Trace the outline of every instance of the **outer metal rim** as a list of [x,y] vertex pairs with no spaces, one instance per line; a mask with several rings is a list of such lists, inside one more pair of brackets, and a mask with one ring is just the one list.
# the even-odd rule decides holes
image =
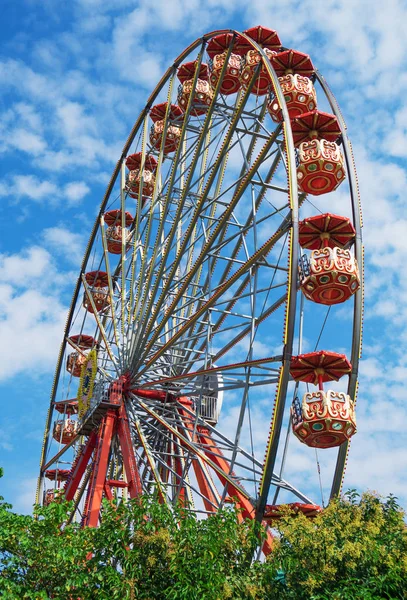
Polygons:
[[[364,286],[363,270],[364,256],[362,240],[362,218],[359,188],[351,143],[347,135],[347,128],[336,99],[327,84],[324,78],[320,73],[316,72],[317,79],[330,103],[333,113],[337,118],[341,128],[343,151],[348,173],[354,225],[356,233],[355,242],[355,257],[359,266],[361,277],[361,285],[354,298],[353,330],[351,356],[352,371],[349,380],[347,393],[356,401],[358,388],[358,374],[362,343]],[[331,499],[341,492],[348,454],[350,447],[350,440],[340,446],[331,491]]]

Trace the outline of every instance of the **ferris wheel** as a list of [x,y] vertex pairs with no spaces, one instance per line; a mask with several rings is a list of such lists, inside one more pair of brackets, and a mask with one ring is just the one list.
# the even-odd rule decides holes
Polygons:
[[[36,501],[46,504],[62,496],[75,502],[71,519],[80,519],[85,526],[98,526],[102,499],[124,499],[155,493],[163,503],[184,505],[204,516],[217,511],[226,503],[235,503],[241,515],[272,526],[283,501],[312,517],[322,508],[310,495],[309,473],[291,469],[293,457],[336,452],[330,477],[332,497],[340,492],[350,441],[356,430],[355,408],[361,341],[363,284],[360,202],[351,146],[336,100],[307,54],[283,47],[277,32],[259,25],[242,32],[223,30],[206,34],[183,51],[157,85],[135,123],[113,173],[90,236],[70,308],[57,365],[45,430]],[[344,208],[339,215],[329,209],[339,204]],[[270,533],[262,550],[271,550]],[[323,382],[341,381],[327,390]]]

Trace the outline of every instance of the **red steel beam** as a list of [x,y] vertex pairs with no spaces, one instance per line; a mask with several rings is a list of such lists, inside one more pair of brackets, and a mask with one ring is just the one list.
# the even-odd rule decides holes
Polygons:
[[[203,448],[205,453],[223,472],[228,473],[230,469],[230,465],[224,457],[220,449],[216,445],[214,441],[211,437],[208,430],[198,425],[197,432],[197,437],[198,441]],[[218,476],[222,484],[227,486],[228,494],[232,497],[237,499],[238,505],[242,512],[243,518],[254,518],[254,508],[251,502],[241,494],[239,490],[228,481],[218,472]]]
[[92,431],[82,451],[74,462],[71,471],[71,477],[65,488],[65,499],[69,501],[73,499],[78,488],[91,456],[94,449],[97,443],[97,435],[96,431]]
[[122,404],[119,411],[117,427],[117,431],[122,452],[123,460],[128,486],[130,497],[133,498],[142,494],[142,486],[138,469],[135,456],[129,424],[127,413],[125,406]]
[[97,443],[94,458],[94,464],[87,496],[85,504],[86,509],[83,521],[84,525],[91,527],[96,527],[98,523],[102,499],[105,486],[109,455],[114,428],[116,421],[116,411],[113,409],[109,409],[103,419],[100,425],[97,436]]
[[[207,469],[203,470],[196,456],[192,458],[192,464],[200,491],[203,496],[203,500],[205,508],[208,512],[214,512],[218,503],[218,499],[215,496],[209,484],[208,479],[210,475]],[[191,441],[195,442],[197,435],[193,433],[194,428],[192,422],[188,419],[183,418],[184,423],[190,437]],[[185,418],[186,414],[182,409],[179,409],[180,416]]]
[[[210,434],[208,429],[198,426],[198,439],[202,446],[205,452],[211,460],[225,472],[229,472],[230,466],[224,457],[222,452],[216,445]],[[255,509],[249,500],[242,495],[240,491],[229,482],[218,472],[217,473],[219,478],[223,485],[227,485],[228,494],[234,501],[241,513],[241,518],[246,518],[255,519]],[[267,555],[271,552],[273,544],[273,537],[270,532],[267,531],[267,536],[262,548],[264,553]]]
[[110,479],[106,481],[106,485],[110,486],[109,487],[123,488],[128,488],[128,483],[124,481],[120,480],[118,480]]
[[104,487],[104,492],[106,496],[110,503],[113,499],[113,494],[109,484],[107,483],[109,482],[105,482]]

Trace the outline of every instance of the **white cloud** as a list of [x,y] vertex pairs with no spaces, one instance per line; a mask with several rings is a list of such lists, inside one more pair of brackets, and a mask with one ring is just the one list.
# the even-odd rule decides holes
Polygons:
[[46,245],[50,247],[54,252],[64,256],[68,260],[72,261],[75,265],[79,265],[79,264],[84,252],[84,235],[70,231],[64,227],[60,226],[55,227],[48,228],[43,231],[43,237]]
[[89,186],[83,182],[71,182],[65,186],[64,191],[64,195],[68,200],[69,205],[75,205],[79,204],[84,197],[90,192]]
[[0,279],[3,285],[6,283],[26,287],[34,280],[44,276],[48,272],[51,260],[50,254],[44,249],[38,246],[34,246],[19,254],[8,255],[4,254],[0,255]]
[[66,316],[66,309],[62,304],[59,297],[62,286],[71,284],[71,278],[69,274],[58,272],[51,254],[43,248],[35,246],[18,253],[9,255],[0,255],[0,338],[2,342],[0,349],[0,380],[7,380],[28,369],[37,373],[46,372],[54,367]]
[[26,197],[36,201],[41,201],[45,199],[52,202],[55,197],[58,193],[58,188],[56,184],[49,181],[40,181],[35,175],[17,175],[13,177],[13,182],[11,188],[9,188],[9,192],[19,198],[24,198]]
[[39,203],[55,206],[59,205],[63,203],[67,206],[77,206],[90,191],[89,185],[82,181],[73,181],[61,187],[55,182],[47,180],[40,180],[36,175],[14,175],[9,184],[3,183],[0,187],[0,196],[19,199],[29,199]]

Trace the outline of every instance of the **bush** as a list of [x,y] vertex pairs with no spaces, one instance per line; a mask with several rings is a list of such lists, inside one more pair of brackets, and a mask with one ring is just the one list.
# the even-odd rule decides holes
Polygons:
[[78,523],[68,523],[72,504],[55,502],[47,507],[35,507],[34,517],[15,514],[0,496],[0,596],[7,600],[35,599],[82,600],[106,599],[113,600],[227,600],[338,600],[407,598],[404,590],[407,579],[407,538],[402,512],[391,495],[384,503],[374,494],[364,494],[360,499],[355,492],[349,492],[345,497],[334,501],[316,519],[308,520],[301,514],[293,515],[287,507],[286,514],[278,523],[274,550],[266,561],[251,563],[258,541],[252,521],[239,524],[235,510],[228,508],[205,520],[198,520],[194,514],[180,508],[173,511],[153,498],[146,497],[117,505],[104,502],[101,527],[82,529]]

